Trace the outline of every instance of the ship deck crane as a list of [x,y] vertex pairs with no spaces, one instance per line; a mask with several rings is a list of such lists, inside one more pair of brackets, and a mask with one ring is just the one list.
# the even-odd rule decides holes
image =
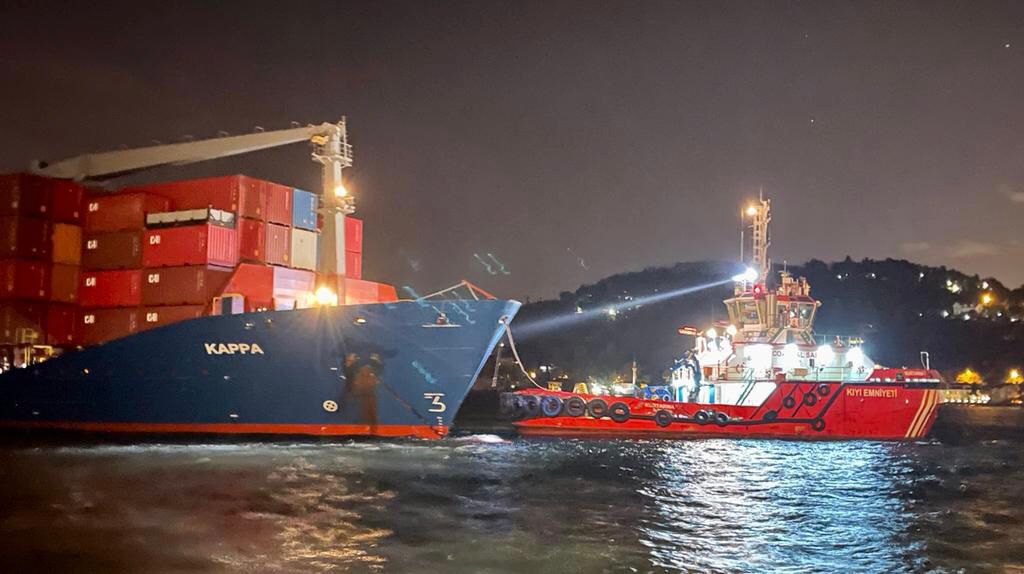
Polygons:
[[30,168],[33,173],[50,178],[69,179],[83,182],[100,181],[166,165],[183,165],[212,160],[308,141],[313,145],[312,159],[322,165],[322,181],[319,213],[323,216],[318,259],[318,273],[323,277],[334,277],[345,274],[344,217],[354,213],[354,200],[344,187],[341,170],[352,166],[352,149],[347,140],[346,120],[342,118],[338,123],[328,123],[248,134],[87,154],[52,162],[37,162]]

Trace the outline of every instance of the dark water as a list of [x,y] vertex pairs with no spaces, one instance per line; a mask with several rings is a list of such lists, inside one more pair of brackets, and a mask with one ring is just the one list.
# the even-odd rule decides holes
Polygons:
[[491,444],[466,438],[439,442],[350,442],[330,444],[280,444],[100,446],[4,446],[0,452],[0,572],[48,571],[53,572],[524,572],[528,573],[705,571],[712,572],[1004,572],[1024,570],[1024,442],[984,442],[955,446],[936,443],[810,442],[711,440],[689,441],[511,441]]

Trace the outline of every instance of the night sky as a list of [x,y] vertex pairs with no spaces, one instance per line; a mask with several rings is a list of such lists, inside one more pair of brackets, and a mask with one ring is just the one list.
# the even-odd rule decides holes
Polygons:
[[[778,261],[896,256],[994,277],[1016,287],[1024,277],[1024,3],[636,2],[267,2],[55,3],[6,1],[0,9],[0,171],[18,171],[35,159],[207,136],[348,117],[356,164],[348,173],[366,224],[365,276],[429,292],[468,278],[504,297],[549,296],[610,274],[664,263],[737,256],[739,206],[763,187],[774,201],[773,257]],[[147,174],[150,180],[243,172],[306,188],[317,188],[320,173],[302,144],[240,158]]]

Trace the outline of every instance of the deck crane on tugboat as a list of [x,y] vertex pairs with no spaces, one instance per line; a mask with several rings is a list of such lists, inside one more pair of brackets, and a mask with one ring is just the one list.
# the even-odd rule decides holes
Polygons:
[[752,256],[748,271],[734,277],[734,294],[725,300],[729,320],[703,329],[683,328],[679,333],[695,335],[695,345],[671,372],[668,392],[642,394],[638,389],[633,397],[608,397],[591,394],[553,392],[534,389],[503,395],[502,409],[522,434],[568,436],[593,435],[632,435],[679,437],[706,435],[823,438],[915,439],[927,435],[938,409],[940,374],[929,368],[885,368],[875,364],[865,353],[860,338],[815,335],[813,325],[820,302],[811,296],[809,281],[782,270],[777,285],[769,285],[771,264],[768,256],[771,201],[763,197],[743,210],[744,224],[750,220]]

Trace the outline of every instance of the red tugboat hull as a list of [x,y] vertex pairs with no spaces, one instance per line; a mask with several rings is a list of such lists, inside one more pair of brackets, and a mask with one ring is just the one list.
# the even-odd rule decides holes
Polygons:
[[[613,436],[671,438],[720,437],[748,437],[840,440],[844,439],[915,440],[926,436],[931,429],[940,400],[937,384],[928,382],[896,382],[890,383],[781,381],[771,395],[759,406],[747,406],[664,401],[639,398],[589,395],[534,389],[507,395],[503,400],[503,409],[517,420],[514,424],[522,435],[571,437],[588,436]],[[580,400],[586,405],[585,414],[576,417]],[[552,415],[556,402],[560,405],[557,414]],[[568,407],[571,400],[575,410]]]

